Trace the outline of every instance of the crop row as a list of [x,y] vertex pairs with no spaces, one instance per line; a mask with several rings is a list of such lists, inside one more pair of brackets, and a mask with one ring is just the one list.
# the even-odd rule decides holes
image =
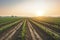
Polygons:
[[[43,20],[38,19],[40,20],[33,18],[32,17],[33,20],[39,22],[43,22],[45,24],[50,25],[55,28],[59,29],[60,27],[59,26],[55,24],[49,23],[49,20],[46,19],[46,20],[41,19]],[[52,21],[51,18],[50,20]],[[47,21],[48,21],[48,22],[47,23]]]
[[60,31],[60,27],[56,25],[51,24],[41,21],[39,21],[32,19],[33,21],[38,22],[38,23],[43,25],[46,26],[46,27],[51,29],[55,32],[60,33],[59,29]]
[[56,40],[60,40],[60,35],[59,35],[51,30],[52,29],[46,28],[46,27],[42,25],[37,23],[37,22],[30,20],[30,21],[36,25],[48,34],[53,38]]
[[14,25],[18,24],[20,21],[21,20],[17,21],[16,21],[12,23],[11,23],[0,28],[0,33],[10,28]]

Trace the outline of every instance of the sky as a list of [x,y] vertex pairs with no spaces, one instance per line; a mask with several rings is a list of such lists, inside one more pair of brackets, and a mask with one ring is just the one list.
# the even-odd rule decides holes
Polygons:
[[60,16],[60,0],[0,0],[0,16],[27,16],[31,17],[40,16]]

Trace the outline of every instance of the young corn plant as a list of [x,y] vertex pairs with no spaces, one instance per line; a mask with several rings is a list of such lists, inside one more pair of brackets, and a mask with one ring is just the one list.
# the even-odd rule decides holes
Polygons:
[[23,27],[22,30],[21,35],[22,33],[22,40],[25,40],[26,28],[26,20],[25,20],[22,27]]

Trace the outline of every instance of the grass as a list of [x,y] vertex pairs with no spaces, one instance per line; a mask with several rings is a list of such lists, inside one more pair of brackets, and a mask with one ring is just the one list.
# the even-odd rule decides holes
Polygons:
[[32,18],[38,21],[45,21],[46,22],[55,24],[60,25],[60,17],[35,17],[37,18]]
[[11,17],[0,17],[0,25],[4,25],[4,24],[13,22],[19,20],[21,18]]

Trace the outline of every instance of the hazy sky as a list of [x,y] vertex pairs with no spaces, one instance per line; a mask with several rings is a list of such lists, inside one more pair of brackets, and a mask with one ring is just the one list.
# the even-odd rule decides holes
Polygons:
[[41,15],[43,11],[43,16],[60,16],[60,0],[0,0],[0,16],[8,16],[12,15],[21,16],[39,16],[37,14],[38,12],[38,10]]

